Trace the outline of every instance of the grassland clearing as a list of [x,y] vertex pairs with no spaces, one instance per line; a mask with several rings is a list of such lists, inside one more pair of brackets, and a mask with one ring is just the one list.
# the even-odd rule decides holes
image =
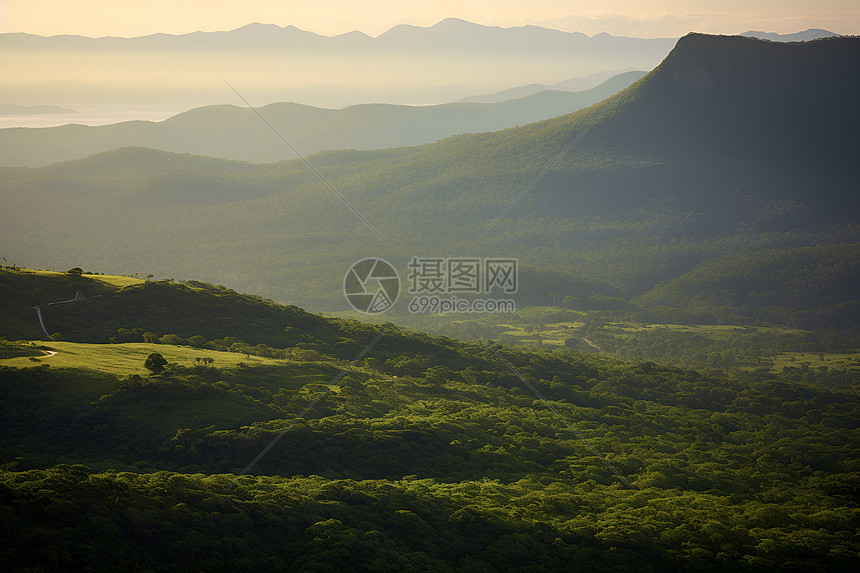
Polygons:
[[[45,349],[46,355],[39,357],[19,357],[0,360],[0,366],[9,366],[21,368],[42,364],[48,364],[60,368],[82,368],[116,375],[149,374],[143,364],[150,353],[158,352],[170,363],[174,363],[184,366],[195,366],[195,359],[208,357],[214,359],[213,367],[225,368],[238,367],[240,362],[249,366],[285,364],[284,360],[244,355],[236,353],[169,345],[144,343],[98,344],[63,342],[41,343],[40,348]],[[55,351],[55,355],[48,355],[47,351]]]

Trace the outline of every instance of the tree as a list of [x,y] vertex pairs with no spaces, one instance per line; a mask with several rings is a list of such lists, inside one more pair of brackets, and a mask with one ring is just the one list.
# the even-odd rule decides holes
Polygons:
[[161,344],[174,345],[183,345],[185,342],[185,340],[175,334],[166,334],[158,339]]
[[145,361],[144,366],[154,374],[159,374],[163,372],[167,363],[166,359],[159,353],[154,352],[149,355]]

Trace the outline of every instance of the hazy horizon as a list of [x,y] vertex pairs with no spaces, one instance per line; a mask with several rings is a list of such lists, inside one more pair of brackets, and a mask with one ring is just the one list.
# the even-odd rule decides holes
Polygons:
[[[444,1],[431,8],[376,1],[369,4],[383,9],[356,16],[348,6],[326,11],[339,2],[325,2],[313,10],[282,11],[260,2],[191,13],[188,2],[167,17],[152,21],[167,8],[164,3],[136,3],[123,3],[124,17],[112,18],[112,3],[82,2],[71,12],[65,4],[46,3],[37,13],[22,2],[0,2],[0,63],[8,72],[0,82],[4,96],[0,103],[24,105],[60,105],[80,112],[64,116],[0,116],[0,127],[45,127],[74,123],[101,125],[130,120],[159,121],[197,106],[225,104],[245,105],[224,82],[228,81],[254,107],[285,101],[337,110],[359,104],[436,105],[534,84],[549,85],[598,73],[653,69],[672,48],[677,38],[691,31],[734,35],[752,30],[786,34],[819,28],[842,34],[860,28],[860,21],[851,15],[858,10],[837,0],[807,8],[798,3],[768,2],[716,4],[692,14],[672,0],[663,0],[644,13],[633,2],[615,1],[595,8],[579,5],[574,16],[565,2],[539,1],[531,4],[528,14],[504,1],[489,11],[482,1],[465,6]],[[737,10],[729,19],[729,7]]]
[[403,29],[377,40],[365,37],[325,38],[294,30],[259,27],[210,35],[155,36],[139,39],[85,39],[66,36],[50,38],[10,35],[1,36],[0,64],[9,72],[1,81],[5,103],[25,105],[162,105],[192,102],[196,105],[243,103],[225,83],[229,83],[254,106],[275,102],[292,102],[335,109],[365,103],[420,105],[437,104],[532,84],[549,85],[599,73],[653,69],[673,47],[676,39],[627,39],[604,37],[593,39],[548,29],[500,30],[451,19],[431,29]]
[[604,32],[614,35],[649,38],[681,36],[690,31],[731,35],[753,30],[785,34],[812,28],[826,29],[845,36],[860,33],[860,10],[853,0],[824,0],[813,5],[803,0],[735,0],[698,2],[694,9],[685,0],[656,0],[645,6],[632,0],[614,0],[610,2],[581,2],[573,6],[565,0],[537,0],[524,6],[521,2],[478,0],[467,3],[445,0],[429,3],[419,3],[378,0],[357,4],[343,0],[325,0],[309,5],[285,5],[267,0],[253,0],[242,3],[190,0],[179,4],[166,0],[115,2],[92,0],[71,4],[58,0],[35,3],[18,0],[0,1],[0,32],[22,32],[47,36],[65,34],[99,37],[106,36],[135,37],[158,33],[183,34],[199,31],[232,30],[254,22],[272,23],[281,26],[291,25],[320,35],[335,36],[356,31],[375,37],[398,25],[429,27],[447,18],[456,18],[488,26],[512,27],[531,25],[592,35]]
[[[678,38],[691,32],[733,35],[755,30],[786,35],[816,28],[847,35],[860,31],[860,11],[850,1],[828,0],[811,7],[805,3],[770,0],[699,3],[693,11],[681,0],[657,0],[646,8],[629,0],[570,4],[559,0],[538,0],[525,7],[517,2],[439,2],[428,5],[377,0],[357,6],[340,0],[329,0],[310,6],[288,6],[261,0],[239,4],[219,2],[125,2],[120,4],[95,0],[70,4],[51,0],[37,4],[0,0],[0,63],[7,72],[0,83],[4,95],[0,103],[98,108],[96,115],[111,111],[116,116],[102,120],[80,116],[69,120],[94,125],[129,119],[165,119],[158,107],[181,111],[204,105],[223,104],[245,105],[226,84],[226,80],[255,107],[282,101],[338,109],[359,104],[433,105],[533,84],[548,85],[597,73],[653,69],[669,52]],[[18,118],[1,122],[0,127],[57,125],[57,116],[25,122]],[[124,112],[136,106],[142,113],[129,117]]]

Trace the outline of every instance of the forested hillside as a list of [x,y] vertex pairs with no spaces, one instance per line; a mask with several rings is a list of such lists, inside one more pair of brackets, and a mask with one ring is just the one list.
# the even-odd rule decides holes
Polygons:
[[[36,169],[1,169],[6,256],[35,267],[106,269],[165,278],[206,280],[319,310],[344,309],[341,287],[344,270],[361,257],[382,256],[401,268],[413,256],[443,256],[454,253],[517,257],[523,270],[521,304],[549,304],[549,292],[595,302],[609,295],[653,311],[652,305],[690,306],[690,293],[680,286],[694,282],[707,288],[696,305],[743,305],[743,320],[759,320],[775,309],[805,325],[857,322],[856,296],[843,285],[856,280],[857,194],[848,192],[859,178],[855,158],[860,152],[858,38],[834,38],[785,45],[745,37],[686,36],[658,68],[618,95],[581,112],[502,131],[453,137],[431,145],[371,151],[326,151],[308,158],[310,163],[386,240],[380,240],[301,160],[261,165],[129,148]],[[774,273],[747,263],[778,252],[792,273]],[[831,245],[840,253],[810,268],[809,251]],[[759,285],[776,284],[789,295],[761,295]],[[804,293],[815,292],[826,307],[820,314]],[[514,200],[513,206],[479,241],[474,240]],[[842,278],[818,284],[822,272]],[[738,286],[719,284],[723,276]]]
[[[478,341],[466,343],[385,326],[329,319],[203,283],[138,282],[120,287],[97,275],[39,274],[7,270],[0,273],[10,316],[24,318],[30,296],[53,296],[70,287],[88,292],[82,300],[58,306],[52,320],[80,341],[97,340],[108,326],[118,326],[115,336],[159,335],[136,343],[5,342],[0,357],[0,509],[5,527],[0,546],[7,568],[46,569],[229,570],[342,570],[701,571],[845,570],[858,558],[859,410],[856,381],[821,369],[783,375],[760,371],[717,376],[645,362],[625,363],[568,349],[533,351]],[[168,365],[140,373],[147,352],[169,356]],[[2,325],[0,334],[14,337],[17,320]],[[132,352],[142,364],[124,366]]]

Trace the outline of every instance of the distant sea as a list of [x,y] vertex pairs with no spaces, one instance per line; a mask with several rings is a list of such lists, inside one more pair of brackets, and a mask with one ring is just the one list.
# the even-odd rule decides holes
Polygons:
[[0,128],[25,127],[50,127],[71,124],[78,124],[91,126],[106,125],[135,120],[162,121],[174,115],[200,106],[196,104],[142,104],[138,105],[129,104],[125,105],[64,105],[63,107],[73,109],[77,113],[61,113],[26,115],[0,115]]

